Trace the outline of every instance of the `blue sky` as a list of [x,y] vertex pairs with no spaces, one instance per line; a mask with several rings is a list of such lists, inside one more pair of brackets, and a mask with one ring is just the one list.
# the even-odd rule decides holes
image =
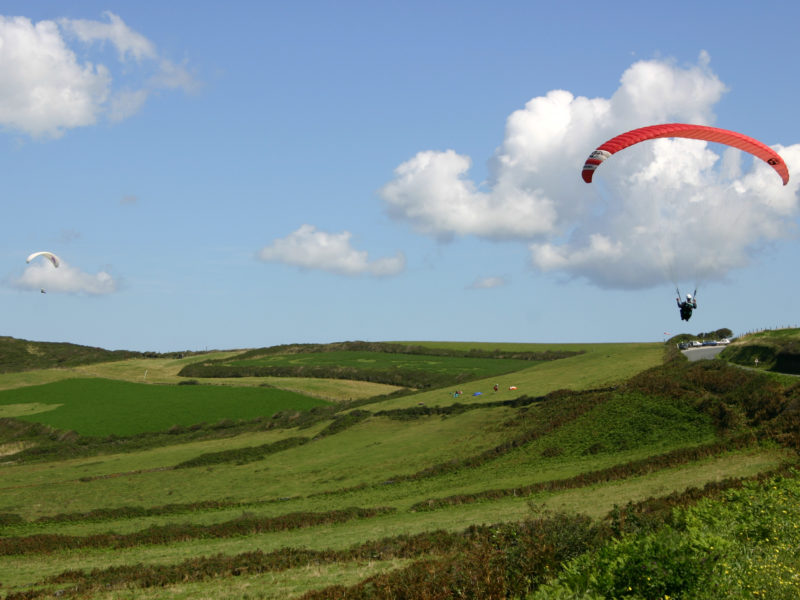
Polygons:
[[[734,332],[796,324],[798,184],[800,180],[800,124],[796,118],[798,80],[793,63],[800,6],[793,3],[618,3],[456,2],[195,2],[4,1],[0,18],[0,155],[2,159],[3,234],[0,240],[0,334],[29,339],[154,351],[254,347],[284,343],[353,340],[436,340],[570,342],[656,341],[669,334],[731,328]],[[597,145],[627,129],[663,122],[693,122],[745,132],[781,152],[793,176],[787,186],[764,164],[736,151],[695,141],[665,140],[626,150],[605,163],[589,186],[579,178],[584,159]],[[698,309],[688,326],[679,320],[673,284],[687,292],[698,283]],[[44,249],[62,259],[59,269],[27,255]]]

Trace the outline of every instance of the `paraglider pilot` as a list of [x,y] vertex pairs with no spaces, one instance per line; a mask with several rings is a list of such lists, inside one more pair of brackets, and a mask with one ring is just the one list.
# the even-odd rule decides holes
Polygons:
[[692,294],[687,294],[685,301],[681,302],[680,297],[676,298],[676,301],[680,311],[680,315],[682,320],[689,321],[692,315],[693,310],[697,308],[697,303],[695,298],[693,298]]

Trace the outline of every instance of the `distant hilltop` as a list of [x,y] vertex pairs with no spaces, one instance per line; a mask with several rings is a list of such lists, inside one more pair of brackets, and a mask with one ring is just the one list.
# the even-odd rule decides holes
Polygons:
[[51,368],[68,367],[133,358],[166,357],[177,357],[192,354],[202,354],[199,352],[180,352],[162,353],[121,350],[112,351],[101,348],[62,342],[40,342],[14,338],[9,336],[0,336],[0,373],[8,373]]

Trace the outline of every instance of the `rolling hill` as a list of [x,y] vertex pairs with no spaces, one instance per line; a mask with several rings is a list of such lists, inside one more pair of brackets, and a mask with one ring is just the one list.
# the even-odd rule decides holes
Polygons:
[[[795,541],[781,524],[798,516],[797,476],[800,388],[780,378],[736,368],[718,360],[691,363],[663,344],[594,344],[565,345],[457,344],[425,342],[412,345],[449,351],[413,364],[437,375],[419,388],[348,379],[224,373],[224,377],[180,376],[194,365],[264,367],[270,355],[287,365],[300,354],[280,349],[178,357],[128,357],[79,366],[0,374],[0,592],[5,599],[45,597],[140,598],[414,598],[599,597],[638,590],[640,597],[676,597],[706,589],[733,598],[753,591],[726,577],[721,565],[735,558],[740,569],[795,568],[797,559],[780,548]],[[703,520],[722,514],[713,502],[724,502],[732,521],[755,498],[762,498],[761,512],[752,513],[752,529],[764,532],[757,543],[718,521],[715,530]],[[386,371],[408,363],[408,353],[385,347],[346,357],[362,374],[378,363]],[[635,565],[635,556],[658,562],[658,548],[686,561],[661,571]],[[339,346],[302,353],[302,365],[329,365]],[[495,361],[464,376],[466,358]],[[603,573],[602,589],[579,573]],[[757,584],[767,591],[778,588],[761,578]],[[530,358],[549,349],[551,361]]]

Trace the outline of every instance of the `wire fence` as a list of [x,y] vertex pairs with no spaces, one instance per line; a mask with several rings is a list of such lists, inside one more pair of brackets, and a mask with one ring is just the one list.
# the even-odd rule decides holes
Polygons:
[[751,330],[743,333],[735,337],[742,338],[746,336],[769,331],[776,331],[796,329],[800,328],[798,325],[784,325],[768,328],[764,328]]

